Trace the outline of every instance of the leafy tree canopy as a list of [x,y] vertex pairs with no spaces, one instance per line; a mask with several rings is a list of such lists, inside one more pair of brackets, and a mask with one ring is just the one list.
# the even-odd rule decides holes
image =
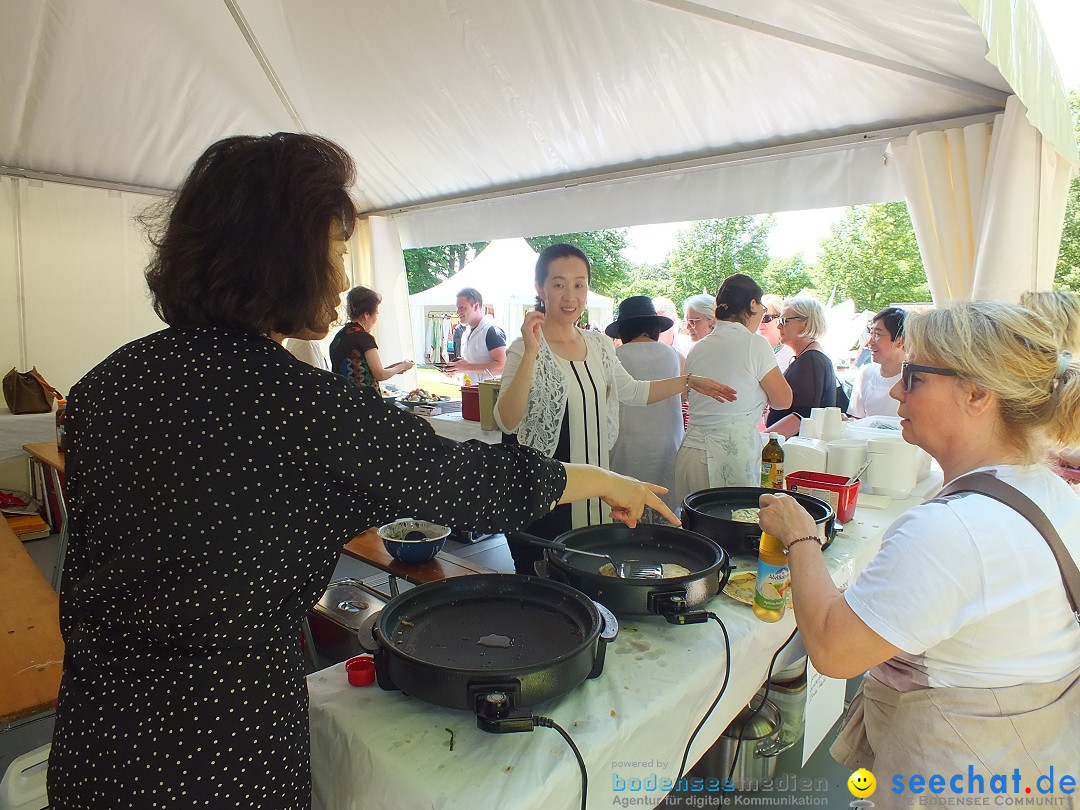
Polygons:
[[551,244],[566,243],[577,245],[589,258],[592,266],[590,288],[604,295],[614,296],[619,288],[630,274],[631,264],[620,254],[628,245],[628,229],[621,228],[588,232],[556,234],[525,238],[532,248],[539,252]]
[[832,293],[838,301],[851,297],[858,309],[877,310],[894,302],[930,301],[930,293],[911,221],[905,203],[896,202],[876,205],[848,207],[841,221],[833,225],[830,234],[823,242],[821,261],[814,275],[821,299],[827,301]]
[[796,256],[784,259],[771,258],[765,269],[755,278],[766,293],[772,293],[786,298],[797,294],[804,288],[814,289],[816,285],[812,272],[812,266],[807,264],[801,253]]
[[622,281],[610,294],[616,301],[620,301],[628,297],[636,295],[646,295],[652,297],[661,296],[670,297],[672,286],[672,279],[667,259],[661,262],[632,265],[627,275]]
[[[1067,200],[1063,229],[1055,277],[1055,288],[1063,290],[1069,290],[1080,293],[1080,176],[1072,179]],[[1080,146],[1080,93],[1074,90],[1069,92],[1068,97],[1073,116],[1076,139]]]
[[672,280],[668,295],[679,306],[688,297],[705,291],[714,295],[722,280],[733,273],[740,272],[760,280],[770,261],[766,240],[774,222],[772,216],[740,216],[723,219],[697,221],[678,233],[676,246],[668,258]]
[[456,244],[403,250],[409,291],[414,294],[430,288],[462,269],[467,261],[473,258],[487,246],[488,242],[476,242],[465,244]]

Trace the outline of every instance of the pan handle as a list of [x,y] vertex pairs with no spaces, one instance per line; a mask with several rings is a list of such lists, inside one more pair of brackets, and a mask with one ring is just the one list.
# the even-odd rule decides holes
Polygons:
[[592,601],[600,615],[602,625],[592,669],[587,679],[595,679],[602,674],[606,657],[606,650],[608,645],[613,642],[618,632],[618,620],[606,607],[592,599]]
[[603,559],[611,562],[610,555],[570,548],[561,543],[545,539],[523,532],[514,532],[514,539],[523,541],[531,545],[566,552],[588,556]]
[[376,611],[365,619],[361,624],[357,631],[357,638],[360,645],[365,651],[374,655],[378,653],[380,649],[380,645],[374,635],[374,626],[377,621],[381,611]]

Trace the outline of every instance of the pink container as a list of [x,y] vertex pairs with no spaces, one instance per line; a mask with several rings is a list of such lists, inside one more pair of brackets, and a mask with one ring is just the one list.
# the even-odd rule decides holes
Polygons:
[[847,477],[818,472],[798,471],[786,475],[786,489],[817,497],[829,503],[835,512],[837,521],[842,524],[850,521],[853,517],[861,481],[857,481],[852,484],[846,484]]

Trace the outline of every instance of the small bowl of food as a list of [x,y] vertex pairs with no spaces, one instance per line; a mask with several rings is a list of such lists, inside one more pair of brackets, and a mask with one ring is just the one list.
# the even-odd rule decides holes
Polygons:
[[377,533],[382,539],[387,552],[400,562],[409,563],[420,563],[432,560],[442,548],[451,532],[450,528],[418,519],[399,519],[378,528]]

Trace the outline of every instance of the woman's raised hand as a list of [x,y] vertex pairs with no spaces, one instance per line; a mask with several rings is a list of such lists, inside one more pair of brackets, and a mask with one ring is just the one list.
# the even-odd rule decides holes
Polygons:
[[687,385],[688,389],[712,398],[720,402],[729,402],[737,400],[735,389],[710,378],[687,374]]
[[545,317],[544,313],[536,311],[528,311],[522,324],[521,332],[524,343],[524,348],[527,353],[535,354],[539,350],[540,340],[540,328],[544,321]]
[[610,473],[613,479],[622,479],[618,481],[612,481],[611,488],[607,495],[601,495],[601,499],[610,506],[612,519],[625,523],[629,528],[634,528],[641,517],[646,506],[651,507],[672,524],[681,526],[681,522],[659,496],[668,491],[665,487],[641,481],[614,473]]

